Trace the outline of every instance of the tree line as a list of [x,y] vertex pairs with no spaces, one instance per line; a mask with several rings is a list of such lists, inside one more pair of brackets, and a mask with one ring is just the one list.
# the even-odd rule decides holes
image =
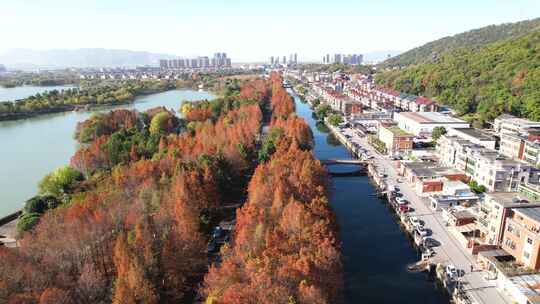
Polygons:
[[[268,287],[302,303],[320,303],[319,293],[329,302],[336,294],[322,274],[329,271],[339,277],[341,270],[337,229],[325,197],[327,180],[324,169],[311,153],[312,139],[308,125],[293,114],[294,104],[283,89],[279,75],[273,75],[271,80],[255,80],[243,84],[227,96],[210,101],[201,101],[182,106],[184,117],[180,118],[162,107],[143,112],[118,110],[93,117],[79,125],[75,134],[81,146],[72,159],[70,167],[54,173],[43,182],[42,196],[27,205],[41,208],[31,210],[41,212],[35,223],[21,235],[17,249],[0,248],[0,302],[11,303],[157,303],[182,302],[187,300],[207,270],[206,242],[212,225],[220,219],[223,207],[234,201],[243,199],[248,187],[249,199],[237,216],[237,227],[229,248],[256,246],[267,254],[274,253],[272,265],[265,266]],[[256,233],[265,237],[247,245],[248,230],[245,221],[260,221],[260,216],[250,218],[244,211],[252,208],[261,214],[270,212],[253,197],[268,190],[255,190],[265,177],[266,171],[272,177],[264,189],[272,189],[281,180],[279,195],[283,200],[272,199],[283,208],[273,210],[273,215]],[[266,161],[258,156],[264,141],[260,132],[268,109],[273,130],[280,130],[275,138],[275,148],[267,151]],[[219,287],[210,280],[217,270],[210,270],[204,289],[211,301],[219,296],[209,292]],[[265,236],[286,240],[291,246],[286,248]],[[285,290],[281,279],[288,269],[292,271]],[[218,298],[222,303],[238,303],[232,298]],[[203,111],[205,115],[195,115],[190,111]],[[280,264],[283,270],[271,269]],[[224,266],[229,258],[224,254]],[[294,223],[297,218],[306,221]]]
[[491,121],[502,113],[509,113],[534,120],[540,121],[540,32],[537,31],[521,37],[490,44],[481,48],[461,48],[444,55],[435,63],[426,63],[417,65],[401,70],[388,71],[378,74],[376,78],[377,82],[403,92],[431,97],[441,103],[451,106],[459,115],[472,122],[476,127],[480,127]]

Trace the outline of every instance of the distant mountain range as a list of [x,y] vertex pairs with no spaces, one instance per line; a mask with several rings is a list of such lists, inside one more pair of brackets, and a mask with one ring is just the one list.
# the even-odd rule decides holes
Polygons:
[[177,56],[139,51],[135,51],[114,49],[87,48],[81,49],[62,49],[44,50],[22,49],[11,49],[0,53],[0,63],[4,64],[8,69],[21,69],[26,70],[40,68],[59,68],[74,67],[78,68],[85,67],[133,67],[143,65],[157,65],[160,59],[169,59],[176,58]]
[[540,18],[513,23],[508,23],[497,25],[492,25],[472,30],[452,36],[439,39],[410,50],[383,62],[380,66],[389,68],[398,67],[405,67],[417,64],[436,62],[445,54],[464,47],[482,47],[491,43],[509,39],[514,39],[533,32],[540,30]]

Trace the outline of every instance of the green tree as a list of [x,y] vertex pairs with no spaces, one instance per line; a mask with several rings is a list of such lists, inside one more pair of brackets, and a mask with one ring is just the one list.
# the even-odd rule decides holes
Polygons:
[[170,113],[164,111],[157,114],[152,118],[149,130],[151,134],[160,134],[166,131],[166,126],[170,118]]
[[69,166],[58,168],[58,169],[47,175],[40,181],[39,186],[39,190],[40,194],[45,194],[52,195],[58,197],[70,191],[77,183],[83,179],[82,174],[78,171]]
[[322,104],[317,107],[315,112],[318,119],[323,120],[331,111],[331,107],[328,105]]
[[16,229],[18,234],[20,234],[26,231],[30,230],[39,222],[41,214],[39,213],[24,213],[19,219],[17,223]]
[[447,133],[447,131],[444,127],[440,126],[436,127],[435,127],[432,132],[432,140],[435,142],[443,135]]
[[339,114],[332,114],[328,117],[328,121],[331,125],[336,126],[340,125],[339,124],[343,122],[343,119],[341,115]]

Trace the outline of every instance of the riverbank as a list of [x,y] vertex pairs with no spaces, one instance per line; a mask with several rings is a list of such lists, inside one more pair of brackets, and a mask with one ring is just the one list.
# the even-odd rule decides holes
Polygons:
[[0,121],[12,121],[31,118],[43,115],[75,111],[89,111],[100,108],[120,106],[126,105],[133,104],[137,98],[141,98],[150,95],[178,89],[175,87],[173,88],[169,88],[162,90],[155,90],[145,91],[135,95],[132,99],[125,101],[120,102],[116,101],[108,103],[104,103],[70,104],[65,104],[58,106],[54,108],[48,108],[31,111],[8,113],[0,113]]
[[[345,277],[345,303],[420,303],[433,304],[448,303],[448,297],[440,291],[433,277],[425,273],[411,272],[406,267],[420,260],[420,254],[413,245],[413,241],[404,233],[403,227],[399,225],[388,204],[379,197],[380,193],[372,180],[367,176],[349,176],[345,177],[333,177],[329,202],[336,215],[340,229]],[[355,159],[351,152],[334,137],[329,129],[315,119],[309,105],[302,100],[297,95],[293,95],[296,101],[297,113],[308,122],[313,132],[315,142],[314,153],[319,160],[338,159]],[[358,165],[342,164],[333,167],[331,171],[351,171],[358,168]]]
[[16,229],[18,218],[22,213],[22,211],[18,211],[1,218],[0,219],[0,246],[12,247],[16,247]]
[[[101,108],[94,108],[90,111],[66,112],[42,115],[26,119],[0,122],[0,140],[2,144],[2,158],[0,158],[0,167],[2,171],[0,178],[0,217],[4,216],[21,209],[26,200],[36,195],[38,182],[47,174],[56,169],[69,163],[70,158],[74,155],[78,145],[72,136],[78,123],[87,119],[95,114],[110,111],[113,107],[103,107]],[[205,99],[214,99],[214,95],[206,91],[184,90],[172,90],[144,96],[135,99],[132,103],[119,106],[114,108],[135,109],[139,111],[145,111],[152,108],[163,106],[169,109],[178,109],[184,100],[191,101]]]
[[[415,191],[412,186],[402,180],[391,160],[386,156],[379,154],[368,142],[366,136],[360,136],[352,130],[345,128],[341,130],[329,125],[329,128],[339,140],[344,142],[347,147],[362,147],[373,157],[368,170],[375,183],[379,188],[379,192],[386,195],[385,201],[389,204],[396,215],[395,219],[401,222],[410,238],[414,241],[416,247],[423,250],[428,247],[435,252],[433,256],[416,264],[422,268],[437,269],[436,274],[441,284],[449,295],[453,296],[455,301],[471,301],[475,303],[511,303],[510,299],[498,290],[494,284],[489,284],[483,279],[484,273],[480,271],[470,271],[470,267],[476,264],[474,255],[464,251],[458,240],[448,230],[441,214],[432,210],[427,199],[416,196]],[[428,246],[423,238],[418,235],[410,224],[409,218],[414,216],[424,223],[425,228],[429,231],[427,242]],[[402,196],[408,201],[412,210],[406,213],[400,212],[399,206],[392,194],[392,189],[398,187]],[[456,279],[450,280],[447,276],[444,269],[448,264],[455,267],[464,275]]]

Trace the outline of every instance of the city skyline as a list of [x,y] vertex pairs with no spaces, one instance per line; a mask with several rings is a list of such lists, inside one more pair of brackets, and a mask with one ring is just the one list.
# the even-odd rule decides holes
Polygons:
[[[375,3],[368,1],[355,2],[346,0],[327,2],[320,1],[287,3],[283,1],[258,3],[243,1],[186,1],[175,3],[165,0],[159,0],[149,3],[142,1],[96,1],[89,3],[80,1],[52,0],[46,3],[32,0],[17,1],[6,0],[0,12],[0,27],[15,29],[4,33],[0,52],[13,48],[50,49],[107,48],[169,54],[184,57],[194,57],[219,48],[230,55],[234,62],[266,61],[274,54],[298,53],[302,61],[321,61],[321,54],[332,53],[365,53],[390,50],[404,51],[442,37],[485,26],[534,18],[540,9],[540,3],[532,0],[504,1],[477,1],[471,4],[462,0],[445,4],[420,1]],[[274,43],[278,38],[281,43]]]

